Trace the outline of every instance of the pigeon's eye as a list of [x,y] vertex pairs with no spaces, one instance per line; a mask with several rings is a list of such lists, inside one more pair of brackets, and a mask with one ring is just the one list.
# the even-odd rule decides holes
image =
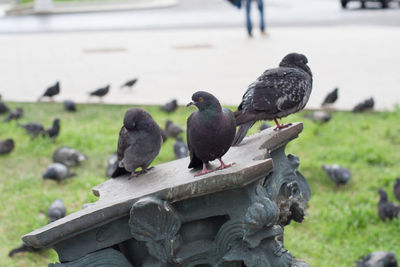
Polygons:
[[199,98],[199,102],[203,102],[204,99],[201,97]]

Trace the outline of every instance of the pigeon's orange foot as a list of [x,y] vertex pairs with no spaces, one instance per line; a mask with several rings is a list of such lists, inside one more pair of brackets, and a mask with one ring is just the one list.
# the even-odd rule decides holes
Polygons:
[[136,173],[134,170],[131,174],[131,176],[127,179],[129,180],[133,178],[138,176],[139,174],[140,173]]
[[221,160],[223,159],[219,159],[219,160],[221,164],[217,169],[217,170],[221,170],[232,166],[236,164],[235,163],[227,164],[226,164]]
[[213,170],[208,170],[206,166],[206,163],[203,163],[203,167],[202,171],[201,171],[195,175],[195,177],[200,176],[205,174],[213,172],[211,171]]
[[274,130],[278,130],[286,128],[292,125],[292,123],[287,123],[289,124],[283,124],[277,125],[274,129]]

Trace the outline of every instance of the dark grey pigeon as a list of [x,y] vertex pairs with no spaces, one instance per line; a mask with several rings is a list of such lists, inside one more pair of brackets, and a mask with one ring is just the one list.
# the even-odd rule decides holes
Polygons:
[[51,205],[49,209],[48,208],[49,223],[53,222],[57,220],[66,216],[66,209],[62,200],[60,199],[56,199]]
[[6,104],[2,102],[2,97],[0,94],[0,114],[3,114],[8,112],[9,110],[9,109],[6,105]]
[[322,167],[323,169],[333,182],[334,182],[338,185],[341,184],[345,184],[350,180],[351,176],[350,172],[348,169],[338,165],[339,164],[334,164],[332,165],[322,165]]
[[108,85],[103,88],[100,88],[91,92],[89,92],[89,96],[96,96],[100,98],[101,101],[103,97],[108,94],[110,87],[110,85]]
[[196,174],[196,176],[202,175],[213,171],[207,169],[207,163],[216,159],[220,161],[221,165],[216,169],[223,169],[231,166],[232,164],[227,165],[222,161],[222,157],[229,149],[235,136],[236,126],[234,115],[229,109],[222,108],[217,98],[208,92],[200,91],[192,95],[192,101],[186,106],[195,105],[198,109],[198,111],[193,112],[189,117],[187,121],[187,141],[190,154],[190,161],[189,168],[196,168],[203,167],[202,171]]
[[74,101],[70,100],[64,100],[63,103],[64,108],[66,111],[70,111],[73,112],[77,111],[76,106]]
[[8,154],[12,152],[15,146],[13,139],[7,139],[0,141],[0,155],[3,155]]
[[53,97],[58,94],[60,93],[60,85],[58,80],[56,83],[56,84],[46,89],[46,90],[42,96],[40,97],[39,97],[38,101],[42,101],[40,100],[44,97],[49,97],[53,102]]
[[13,257],[15,254],[25,252],[38,252],[42,249],[35,248],[24,243],[22,243],[22,245],[18,247],[11,250],[8,255],[9,257]]
[[115,153],[109,157],[107,164],[106,177],[110,177],[111,178],[113,173],[115,172],[118,167],[118,158],[117,153]]
[[257,120],[274,120],[277,125],[275,129],[285,128],[291,124],[280,125],[277,119],[284,117],[303,109],[308,102],[312,89],[312,83],[313,83],[311,70],[307,64],[308,60],[303,54],[292,53],[285,56],[280,63],[278,68],[270,69],[266,70],[256,81],[249,85],[248,89],[243,96],[242,100],[235,114],[236,124],[240,127],[232,145],[239,145],[248,131],[254,124]]
[[271,126],[264,121],[263,121],[260,126],[259,129],[259,131],[262,131],[271,127]]
[[64,165],[60,163],[51,163],[53,164],[49,165],[47,169],[43,175],[43,179],[51,179],[56,181],[59,182],[68,178],[75,176],[75,174],[71,173],[67,166]]
[[[119,136],[117,153],[118,157],[118,167],[111,177],[115,178],[128,172],[131,173],[131,177],[134,177],[140,174],[147,172],[149,166],[158,154],[160,150],[162,142],[161,132],[159,126],[153,119],[149,113],[142,109],[138,108],[129,108],[125,114],[123,125],[120,131]],[[134,172],[140,166],[142,170],[139,172]]]
[[374,105],[374,100],[372,97],[358,104],[354,107],[352,111],[355,113],[362,112],[364,111],[373,109]]
[[394,187],[394,194],[399,201],[400,201],[400,176],[398,179],[397,177]]
[[125,83],[119,87],[121,88],[128,87],[129,89],[133,89],[132,88],[136,83],[138,80],[138,78],[136,78],[131,80],[130,80]]
[[313,122],[318,123],[325,123],[331,120],[332,116],[327,113],[328,112],[322,111],[315,111],[310,114],[303,116],[306,118],[308,118],[312,120]]
[[398,267],[398,265],[396,257],[394,253],[392,252],[377,251],[366,255],[356,262],[357,267]]
[[56,139],[58,137],[60,130],[60,119],[56,118],[53,122],[52,127],[51,127],[47,129],[43,132],[43,135],[46,136],[50,137],[52,139]]
[[174,145],[174,150],[175,158],[178,159],[184,158],[188,156],[188,149],[186,143],[183,142],[182,138],[178,138]]
[[172,101],[165,104],[161,107],[161,110],[166,112],[169,113],[173,112],[174,111],[178,108],[177,100],[175,99],[172,100]]
[[392,220],[394,218],[398,217],[400,213],[400,207],[393,204],[393,203],[388,200],[388,197],[386,191],[382,189],[379,189],[380,199],[378,205],[378,214],[379,216],[382,221],[386,221],[386,219]]
[[3,121],[8,122],[12,120],[18,120],[23,117],[23,109],[21,108],[16,108],[15,110],[11,111],[5,119],[5,120]]
[[24,128],[27,134],[31,136],[32,139],[36,138],[39,134],[44,133],[44,130],[43,125],[40,124],[35,122],[31,122],[33,123],[29,123],[18,125],[23,128]]
[[334,90],[327,95],[322,104],[322,106],[325,106],[326,105],[335,103],[338,98],[338,90],[337,86]]
[[52,157],[53,161],[57,163],[61,163],[69,167],[74,166],[75,166],[86,160],[87,160],[86,156],[77,150],[66,146],[64,146],[59,148],[54,152]]
[[180,134],[184,131],[181,127],[175,124],[170,120],[167,120],[165,128],[165,133],[166,131],[167,136],[174,138],[178,138]]

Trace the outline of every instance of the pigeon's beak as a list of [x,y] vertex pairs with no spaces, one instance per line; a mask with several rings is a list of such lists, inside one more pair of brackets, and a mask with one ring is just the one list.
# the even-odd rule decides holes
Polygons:
[[196,102],[191,102],[186,105],[188,107],[196,104],[194,103]]

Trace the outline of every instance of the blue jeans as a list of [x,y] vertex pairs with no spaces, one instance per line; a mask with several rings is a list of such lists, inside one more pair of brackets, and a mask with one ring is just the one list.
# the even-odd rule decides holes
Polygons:
[[[248,34],[250,35],[252,34],[252,30],[251,13],[251,4],[252,0],[246,0],[246,22]],[[260,12],[260,28],[263,33],[265,29],[264,18],[264,13],[263,0],[256,0],[259,12]]]

